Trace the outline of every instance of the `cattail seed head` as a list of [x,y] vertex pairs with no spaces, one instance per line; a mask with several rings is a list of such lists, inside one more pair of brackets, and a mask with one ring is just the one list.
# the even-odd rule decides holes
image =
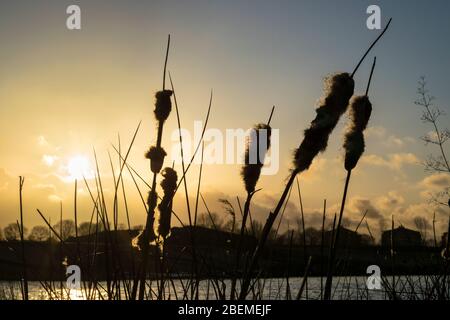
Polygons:
[[265,156],[270,147],[271,135],[271,128],[269,125],[260,123],[256,125],[252,128],[246,141],[245,158],[245,163],[241,171],[247,193],[251,193],[255,191],[256,184],[259,179]]
[[163,165],[164,159],[167,154],[163,148],[161,147],[152,146],[147,152],[145,155],[146,158],[151,160],[150,161],[151,171],[154,173],[159,173]]
[[355,96],[351,99],[350,103],[349,112],[350,112],[349,116],[353,124],[351,124],[354,128],[356,130],[362,131],[366,129],[369,120],[371,115],[372,109],[372,105],[368,98],[365,94],[364,96]]
[[309,168],[313,160],[319,152],[323,152],[327,147],[329,136],[337,124],[341,116],[346,110],[350,99],[353,94],[354,88],[354,82],[351,76],[347,73],[339,73],[330,76],[325,79],[324,86],[324,97],[319,101],[319,106],[316,110],[316,117],[311,123],[309,128],[304,131],[304,138],[300,146],[296,150],[294,154],[294,171],[301,172]]
[[148,207],[147,218],[148,219],[147,223],[149,227],[141,231],[136,237],[132,239],[132,246],[138,248],[136,249],[141,250],[145,241],[145,237],[147,236],[148,242],[149,244],[155,241],[156,237],[154,230],[154,212],[156,207],[157,201],[157,193],[150,191],[148,195],[147,202]]
[[165,239],[169,236],[171,224],[171,218],[173,198],[177,185],[177,175],[176,171],[171,168],[167,167],[161,173],[164,178],[161,182],[161,186],[164,192],[164,195],[158,207],[159,212],[158,223],[156,227],[156,231],[157,235],[163,239]]
[[367,126],[372,110],[372,105],[367,96],[356,96],[351,99],[349,115],[350,123],[344,138],[345,160],[344,166],[347,171],[349,171],[355,168],[360,158],[364,151],[365,147],[363,132]]
[[346,134],[345,137],[344,147],[345,151],[345,169],[348,171],[353,170],[356,165],[359,159],[363,153],[365,146],[364,139],[362,131],[351,131]]
[[152,229],[145,230],[141,230],[137,236],[133,238],[131,242],[132,246],[136,248],[140,251],[141,251],[144,246],[145,240],[145,235],[146,231],[148,233],[147,238],[148,236],[148,243],[151,244],[156,240],[156,236],[152,227]]
[[155,95],[156,100],[155,105],[154,113],[156,118],[158,121],[163,122],[167,119],[171,111],[172,107],[171,100],[170,98],[173,92],[170,90],[161,90],[163,91],[158,91]]

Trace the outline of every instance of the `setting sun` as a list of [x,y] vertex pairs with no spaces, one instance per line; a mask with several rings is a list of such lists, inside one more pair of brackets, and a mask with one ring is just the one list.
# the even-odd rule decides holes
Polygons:
[[68,179],[73,180],[77,179],[78,180],[85,178],[91,178],[93,175],[93,171],[90,165],[89,161],[87,157],[82,155],[78,155],[71,157],[68,162],[67,169],[68,175],[69,173]]

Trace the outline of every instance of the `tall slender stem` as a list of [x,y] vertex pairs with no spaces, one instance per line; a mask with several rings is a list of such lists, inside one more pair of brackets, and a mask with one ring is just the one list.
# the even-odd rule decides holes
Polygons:
[[374,46],[387,30],[392,20],[392,18],[390,18],[386,26],[379,36],[378,36],[366,51],[356,66],[351,75],[352,79],[356,72],[367,55]]
[[350,179],[351,175],[351,170],[348,170],[346,179],[344,189],[339,216],[338,218],[338,222],[336,226],[335,236],[331,238],[331,247],[332,249],[330,253],[329,259],[327,276],[325,288],[325,292],[324,299],[329,301],[331,297],[332,280],[334,265],[334,261],[338,244],[341,226],[343,213],[344,211],[347,194]]

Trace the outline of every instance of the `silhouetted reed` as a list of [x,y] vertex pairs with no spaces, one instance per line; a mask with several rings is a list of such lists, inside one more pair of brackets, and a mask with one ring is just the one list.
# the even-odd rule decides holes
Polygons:
[[365,146],[364,141],[363,131],[366,127],[369,120],[372,109],[372,105],[367,96],[354,96],[350,103],[350,113],[351,123],[345,135],[345,140],[343,145],[345,152],[345,169],[349,171],[355,168],[357,163],[364,151]]
[[347,171],[347,177],[345,183],[343,196],[335,235],[331,243],[331,254],[329,259],[326,284],[325,289],[324,299],[328,300],[331,299],[331,292],[334,263],[338,244],[348,188],[352,170],[356,167],[357,163],[364,151],[365,146],[363,132],[367,126],[372,110],[372,105],[369,100],[368,95],[369,90],[372,77],[376,62],[376,58],[375,56],[372,66],[365,94],[364,96],[357,96],[353,97],[350,103],[350,108],[349,117],[350,123],[344,137],[344,143],[345,157],[344,166]]
[[177,174],[175,170],[171,168],[167,167],[160,173],[164,178],[160,184],[164,192],[163,198],[158,206],[159,213],[157,226],[156,227],[156,234],[160,239],[164,240],[170,235],[171,220],[172,206],[174,193],[177,185]]
[[244,300],[247,295],[251,279],[251,275],[257,264],[273,224],[285,201],[294,180],[298,173],[307,170],[318,153],[326,149],[328,142],[328,138],[338,121],[340,117],[346,110],[349,100],[353,94],[354,86],[353,77],[366,56],[386,31],[390,24],[392,19],[390,19],[387,25],[377,38],[372,43],[359,61],[351,74],[345,73],[340,73],[326,79],[325,84],[325,94],[316,113],[316,118],[312,121],[309,129],[305,130],[305,135],[304,139],[294,154],[294,167],[278,203],[273,212],[270,212],[265,224],[263,231],[250,263],[249,267],[244,277],[239,298]]
[[[246,226],[246,222],[249,214],[251,200],[255,192],[256,185],[260,176],[266,154],[270,148],[271,140],[271,130],[270,123],[275,107],[273,107],[267,124],[261,123],[256,125],[251,129],[247,138],[244,159],[244,165],[242,168],[241,173],[247,193],[246,201],[245,202],[240,233],[241,239],[244,235]],[[239,243],[236,253],[236,257],[235,274],[232,280],[230,298],[233,300],[235,296],[236,278],[238,272],[242,247],[242,243]]]
[[271,129],[270,125],[261,123],[254,126],[251,130],[246,142],[245,155],[245,164],[242,168],[241,173],[247,193],[253,193],[260,176],[262,168],[264,164],[264,159],[267,152],[270,148]]
[[148,201],[147,200],[148,208],[147,217],[142,239],[142,267],[139,288],[139,300],[144,299],[146,274],[147,274],[148,256],[149,242],[155,238],[154,229],[154,215],[157,202],[156,185],[157,176],[163,165],[164,158],[166,153],[161,146],[162,136],[164,123],[167,119],[171,111],[172,107],[170,98],[172,94],[172,90],[165,90],[165,79],[168,56],[170,44],[170,34],[168,38],[167,48],[163,73],[163,86],[162,91],[157,92],[155,96],[156,99],[154,113],[155,117],[158,122],[157,139],[156,146],[150,148],[146,155],[146,157],[150,159],[150,165],[153,176],[152,186],[149,192]]
[[329,76],[325,79],[324,86],[324,96],[320,102],[319,106],[316,110],[316,117],[311,123],[309,128],[304,131],[304,138],[302,142],[295,152],[294,157],[294,172],[299,173],[309,168],[314,158],[321,152],[325,151],[327,146],[329,137],[339,120],[342,114],[346,111],[349,100],[353,94],[354,88],[354,81],[348,73],[340,73]]
[[167,154],[165,151],[162,147],[155,146],[151,146],[150,148],[145,155],[146,158],[150,160],[150,165],[151,171],[155,174],[159,173],[163,165],[164,161],[164,159]]

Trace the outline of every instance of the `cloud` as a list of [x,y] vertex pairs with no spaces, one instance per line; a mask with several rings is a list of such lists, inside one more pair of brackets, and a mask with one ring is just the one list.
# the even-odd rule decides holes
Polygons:
[[385,128],[381,126],[370,126],[372,127],[368,127],[365,132],[365,135],[367,138],[372,137],[376,137],[380,138],[385,137],[387,132],[386,128]]
[[326,159],[320,157],[313,160],[312,164],[308,170],[302,173],[301,178],[302,182],[312,182],[317,180],[321,178],[321,173],[324,172],[328,172],[324,169],[329,163],[330,162]]
[[362,217],[365,211],[367,211],[366,217],[368,218],[375,219],[379,219],[383,218],[383,216],[379,210],[371,201],[370,199],[365,198],[356,196],[350,199],[347,209],[353,214],[356,216]]
[[365,155],[361,158],[361,162],[369,165],[390,168],[388,169],[400,171],[404,165],[416,165],[420,163],[420,161],[417,156],[411,153],[394,153],[388,155],[384,157],[373,154]]
[[405,201],[404,197],[399,194],[398,192],[394,191],[389,191],[387,195],[379,196],[381,197],[377,198],[376,203],[377,207],[381,209],[379,210],[385,211],[392,210],[399,206],[404,205]]
[[42,162],[46,165],[50,167],[54,165],[53,164],[60,158],[57,156],[44,154],[42,158]]
[[52,202],[56,202],[58,203],[64,200],[60,197],[54,194],[52,194],[48,196],[48,200]]
[[428,190],[433,189],[431,190],[435,190],[445,188],[450,186],[450,174],[444,173],[437,173],[429,176],[425,178],[420,182],[419,181],[419,186]]
[[368,128],[365,132],[365,136],[369,139],[374,138],[372,139],[381,140],[382,145],[389,148],[403,148],[406,144],[415,142],[415,139],[407,136],[403,137],[399,137],[393,134],[389,134],[386,128],[379,126],[373,126]]
[[33,185],[32,188],[35,189],[47,192],[56,192],[56,188],[53,184],[39,183],[40,184]]
[[1,168],[0,169],[0,192],[3,191],[7,190],[12,181],[12,177],[7,173],[5,169]]
[[46,147],[50,145],[46,138],[42,135],[41,135],[36,138],[36,140],[38,145],[42,147]]

